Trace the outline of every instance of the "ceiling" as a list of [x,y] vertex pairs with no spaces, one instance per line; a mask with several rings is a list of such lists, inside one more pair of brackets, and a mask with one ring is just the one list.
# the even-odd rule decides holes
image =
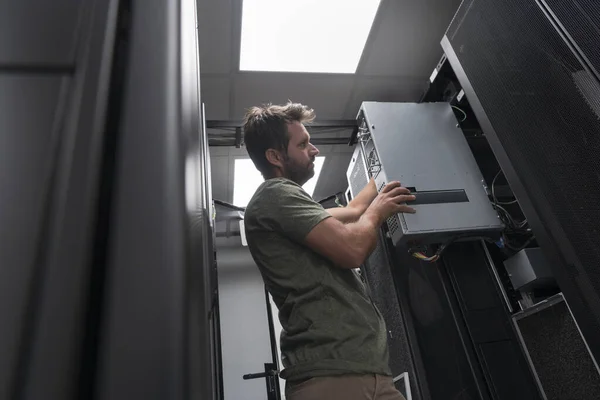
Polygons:
[[[264,103],[282,103],[288,100],[304,103],[315,109],[318,119],[337,120],[354,118],[362,101],[418,101],[427,86],[428,79],[442,55],[440,41],[461,0],[382,0],[356,74],[315,74],[268,72],[239,72],[239,58],[242,0],[198,0],[202,100],[205,104],[207,120],[240,120],[247,108]],[[313,197],[319,199],[345,189],[345,173],[352,150],[349,146],[339,145],[319,148],[327,158]],[[211,148],[214,197],[232,202],[233,190],[233,159],[245,156],[245,150],[227,147]],[[298,43],[298,57],[310,57],[310,45]],[[265,51],[277,51],[269,48],[268,38],[265,38]],[[340,132],[338,136],[349,136],[347,132]],[[311,28],[310,21],[306,21],[307,29]]]

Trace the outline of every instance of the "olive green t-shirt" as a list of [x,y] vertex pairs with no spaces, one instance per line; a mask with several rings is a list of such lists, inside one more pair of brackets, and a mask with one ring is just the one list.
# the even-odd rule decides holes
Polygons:
[[304,244],[305,237],[318,223],[331,216],[297,184],[285,178],[268,179],[260,186],[247,206],[244,219],[247,240],[250,251],[279,310],[279,318],[283,329],[280,340],[283,366],[282,377],[289,380],[301,380],[313,377],[349,374],[375,374],[390,375],[385,323],[380,313],[367,294],[365,286],[353,270],[336,267],[331,261],[315,252]]

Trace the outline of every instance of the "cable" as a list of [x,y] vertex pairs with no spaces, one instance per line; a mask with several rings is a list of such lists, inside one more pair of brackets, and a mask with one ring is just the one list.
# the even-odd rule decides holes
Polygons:
[[436,251],[432,256],[428,256],[420,252],[413,252],[410,254],[414,257],[426,262],[433,262],[438,261],[441,256],[448,246],[457,240],[464,239],[468,238],[472,240],[484,240],[491,243],[494,243],[494,240],[488,237],[473,236],[467,235],[459,235],[452,238],[446,242],[440,245]]
[[213,199],[214,203],[217,205],[218,205],[232,209],[238,211],[245,211],[245,207],[240,207],[221,200],[215,199]]
[[494,177],[492,181],[491,188],[491,192],[493,201],[492,204],[498,213],[499,216],[503,223],[507,226],[507,230],[511,232],[519,232],[528,226],[528,222],[526,218],[521,221],[516,221],[515,219],[507,209],[502,206],[505,205],[510,205],[519,203],[517,199],[507,202],[503,202],[499,201],[496,195],[495,190],[495,185],[498,178],[502,172],[502,170],[499,170]]
[[[528,222],[527,218],[520,221],[516,220],[508,210],[503,205],[519,204],[517,199],[506,202],[499,201],[495,192],[495,185],[498,177],[504,172],[500,169],[493,178],[491,186],[492,204],[498,213],[498,216],[505,225],[505,229],[502,235],[503,245],[498,247],[504,247],[516,253],[527,247],[535,238],[528,226]],[[512,239],[514,240],[515,236],[526,235],[528,236],[524,243],[519,246],[514,246],[508,235],[513,235]]]
[[503,237],[505,247],[516,253],[524,249],[534,240],[535,240],[535,236],[531,235],[522,245],[516,247],[512,245],[505,234],[503,234],[502,239]]
[[412,256],[426,262],[434,262],[438,260],[439,259],[439,255],[437,255],[437,254],[430,257],[425,256],[423,253],[419,252],[416,252],[412,253]]
[[505,205],[509,205],[517,203],[519,201],[516,199],[509,202],[499,202],[495,194],[495,183],[497,179],[499,176],[503,171],[500,169],[493,179],[491,186],[492,196],[496,204]]
[[463,119],[458,122],[463,122],[467,119],[467,115],[465,111],[464,111],[460,108],[456,106],[452,105],[451,107],[454,109],[458,110],[463,115]]

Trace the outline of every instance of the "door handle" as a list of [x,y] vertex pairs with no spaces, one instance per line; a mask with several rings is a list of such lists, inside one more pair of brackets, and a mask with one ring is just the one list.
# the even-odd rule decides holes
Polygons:
[[243,380],[247,380],[263,378],[266,382],[266,386],[267,400],[280,400],[280,393],[279,382],[278,378],[279,372],[275,363],[264,363],[264,372],[252,373],[243,375]]
[[246,380],[256,379],[261,378],[266,378],[272,376],[276,376],[279,372],[275,370],[268,370],[268,371],[257,373],[252,373],[243,375],[243,379]]

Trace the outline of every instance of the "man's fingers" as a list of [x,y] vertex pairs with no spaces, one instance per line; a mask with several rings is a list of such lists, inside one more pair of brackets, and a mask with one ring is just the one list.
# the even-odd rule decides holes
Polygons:
[[400,182],[394,181],[393,181],[384,186],[384,188],[380,191],[383,193],[385,193],[389,192],[395,188],[397,188],[401,186]]
[[398,208],[398,213],[408,213],[412,214],[416,213],[416,210],[413,208],[406,205],[399,205]]
[[412,201],[413,201],[417,198],[413,195],[410,195],[403,194],[395,196],[391,199],[396,203],[404,203]]
[[401,195],[409,195],[411,194],[410,190],[404,187],[396,187],[389,192],[389,194],[391,197],[395,197]]

